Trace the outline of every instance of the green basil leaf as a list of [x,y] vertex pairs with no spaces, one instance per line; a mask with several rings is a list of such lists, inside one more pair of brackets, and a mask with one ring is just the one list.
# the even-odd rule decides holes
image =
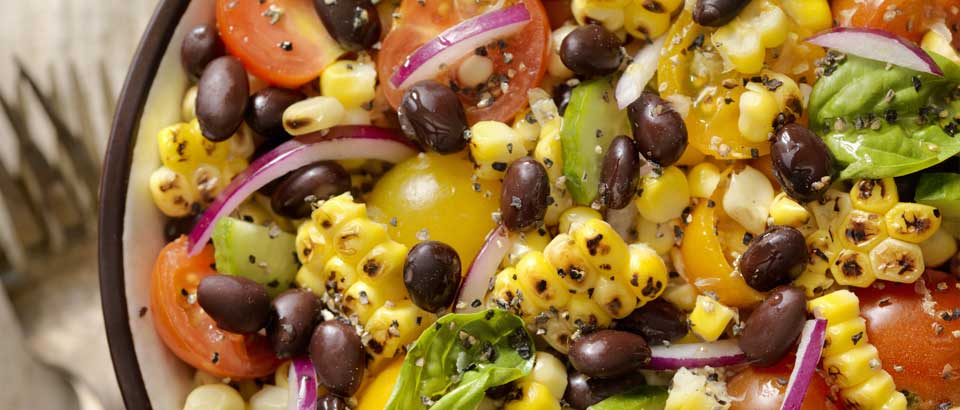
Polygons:
[[940,127],[935,125],[924,127],[910,133],[901,125],[889,125],[877,130],[854,130],[847,132],[832,132],[822,138],[840,165],[845,167],[840,175],[840,179],[879,178],[900,176],[916,172],[937,164],[960,152],[960,138],[951,137]]
[[937,207],[941,212],[945,220],[960,220],[960,174],[952,173],[925,173],[920,176],[916,188],[914,200],[919,203]]
[[487,389],[505,384],[527,375],[532,369],[534,362],[534,342],[526,330],[522,319],[506,311],[493,309],[470,314],[449,314],[442,317],[431,327],[424,331],[406,355],[399,377],[385,410],[409,410],[420,409],[443,410],[474,409],[483,398]]
[[664,410],[668,394],[664,388],[655,386],[640,386],[627,392],[612,396],[588,408],[588,410]]

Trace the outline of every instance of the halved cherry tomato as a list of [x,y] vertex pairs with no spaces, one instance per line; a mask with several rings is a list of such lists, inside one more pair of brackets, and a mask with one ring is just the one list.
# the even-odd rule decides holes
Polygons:
[[281,0],[251,1],[217,0],[216,11],[219,32],[229,53],[241,60],[248,72],[275,85],[291,88],[298,87],[319,76],[323,69],[345,52],[326,31],[319,18],[312,0]]
[[855,289],[860,301],[861,314],[866,319],[868,340],[878,349],[883,368],[892,375],[898,389],[911,392],[921,399],[921,408],[931,409],[944,402],[960,403],[960,339],[952,334],[960,329],[960,310],[960,290],[955,279],[941,272],[928,270],[924,276],[924,283],[934,302],[932,315],[923,309],[923,295],[916,291],[918,284],[899,284],[884,282],[882,289],[875,286]]
[[151,309],[157,332],[168,348],[183,361],[196,368],[219,377],[226,377],[234,379],[248,379],[265,376],[274,372],[281,362],[274,354],[266,338],[260,335],[244,336],[218,330],[214,320],[188,295],[195,295],[198,284],[203,277],[216,273],[212,267],[214,263],[213,247],[207,246],[198,256],[189,257],[186,237],[182,237],[163,248],[158,256],[151,281]]
[[[541,0],[506,0],[501,7],[505,7],[518,3],[526,5],[532,19],[520,32],[502,41],[485,46],[486,54],[494,63],[494,75],[491,79],[506,78],[508,85],[506,92],[500,88],[501,81],[489,81],[482,87],[470,88],[457,86],[456,71],[459,64],[453,64],[446,72],[439,75],[436,80],[444,84],[454,84],[467,113],[468,120],[471,124],[483,120],[509,121],[528,103],[527,90],[539,85],[545,71],[549,48],[550,23]],[[485,0],[435,0],[423,1],[407,0],[402,3],[392,30],[383,41],[377,64],[380,83],[390,104],[396,108],[399,104],[404,90],[395,88],[388,80],[411,53],[446,29],[464,20],[483,13],[496,2]],[[477,106],[486,94],[495,98],[491,104],[482,108]]]
[[[833,12],[834,18],[839,26],[866,27],[880,29],[892,32],[915,42],[919,42],[932,25],[939,21],[943,20],[948,28],[954,33],[954,40],[958,39],[957,25],[960,21],[960,0],[942,0],[928,1],[906,0],[876,0],[872,1],[854,0],[834,0],[831,5]],[[960,42],[954,42],[955,48]]]
[[[795,359],[793,355],[789,355],[776,365],[768,368],[760,368],[748,367],[728,380],[727,391],[730,396],[744,399],[732,401],[730,410],[775,410],[781,408],[792,366]],[[831,398],[830,388],[819,374],[814,374],[805,396],[800,410],[834,410],[838,407]]]

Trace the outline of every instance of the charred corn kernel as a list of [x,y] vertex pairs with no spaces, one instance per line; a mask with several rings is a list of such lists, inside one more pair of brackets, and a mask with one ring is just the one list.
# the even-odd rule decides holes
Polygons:
[[229,153],[229,142],[212,142],[203,137],[200,131],[198,122],[194,120],[188,123],[179,123],[162,129],[158,134],[158,147],[162,164],[173,171],[187,176],[202,164],[209,164],[220,168],[226,163]]
[[721,175],[719,168],[714,164],[707,162],[701,162],[694,166],[689,172],[687,177],[691,196],[697,198],[710,198],[718,185],[720,181]]
[[[579,330],[608,327],[612,321],[612,317],[588,296],[589,291],[584,293],[579,293],[573,296],[567,306],[568,312],[567,323],[575,329]],[[566,347],[561,351],[566,353]]]
[[825,319],[830,323],[839,323],[859,317],[860,312],[859,305],[859,300],[853,292],[844,289],[832,292],[807,302],[807,308],[815,317]]
[[514,160],[524,157],[528,153],[522,137],[509,126],[501,122],[495,121],[479,121],[471,127],[470,154],[475,163],[475,173],[480,179],[491,180],[502,178],[506,169]]
[[828,2],[825,0],[785,0],[781,2],[781,6],[790,18],[799,26],[811,32],[816,32],[830,28],[833,24],[832,16]]
[[843,249],[861,250],[866,251],[873,248],[887,237],[887,230],[881,215],[869,212],[858,210],[851,210],[840,223],[837,230],[834,231],[835,238]]
[[920,243],[920,247],[923,255],[923,260],[927,266],[936,267],[945,264],[952,256],[956,254],[958,249],[956,241],[950,233],[945,229],[938,229],[931,237]]
[[[680,0],[665,0],[654,3],[639,1],[628,1],[624,10],[625,14],[624,19],[624,27],[631,36],[640,39],[654,39],[664,34],[670,26],[671,17],[673,12],[677,10],[682,3]],[[652,7],[651,3],[657,5]]]
[[750,166],[745,166],[740,172],[732,173],[727,189],[722,200],[723,209],[730,217],[741,225],[749,232],[755,235],[765,232],[770,206],[774,198],[774,192],[772,184],[763,173]]
[[669,276],[666,265],[663,260],[654,249],[642,243],[635,243],[628,246],[629,258],[629,265],[623,275],[626,279],[634,295],[639,301],[638,306],[642,306],[648,302],[659,297],[664,292]]
[[825,193],[822,201],[813,201],[806,204],[811,210],[818,228],[824,230],[831,230],[834,226],[839,224],[853,208],[851,199],[848,193],[835,190],[829,190]]
[[872,284],[876,279],[868,254],[862,251],[847,249],[842,249],[839,253],[837,259],[831,266],[831,272],[836,283],[843,286],[866,287]]
[[246,410],[246,404],[242,396],[236,390],[229,386],[224,384],[209,384],[197,387],[187,396],[184,410]]
[[663,223],[655,223],[642,218],[636,218],[637,241],[645,244],[652,248],[658,255],[667,255],[675,242],[675,231],[680,225],[678,220],[674,220]]
[[305,223],[299,226],[297,230],[296,245],[298,258],[303,265],[319,272],[333,252],[330,239],[326,233],[315,224]]
[[597,275],[590,274],[590,265],[585,256],[580,251],[572,237],[567,234],[559,234],[548,244],[544,251],[545,255],[550,262],[557,270],[558,275],[564,280],[568,287],[578,292],[585,292],[596,284]]
[[551,354],[543,351],[538,351],[535,355],[535,362],[533,371],[521,380],[521,384],[525,382],[536,382],[546,387],[554,398],[558,400],[563,397],[565,391],[567,386],[567,374],[565,366],[558,358]]
[[518,279],[517,284],[523,295],[543,311],[565,306],[571,297],[567,287],[557,274],[555,269],[541,252],[531,251],[524,256],[515,266]]
[[532,251],[543,252],[550,240],[549,232],[543,229],[539,229],[526,232],[510,232],[511,242],[511,247],[507,257],[507,265],[516,265],[517,262],[528,253]]
[[596,286],[593,292],[592,299],[596,303],[610,316],[616,318],[625,317],[637,307],[637,298],[629,288],[626,281],[620,276],[603,276],[599,278]]
[[360,218],[345,222],[332,236],[334,249],[345,260],[349,262],[356,262],[366,254],[371,248],[387,239],[387,231],[385,226],[368,219]]
[[808,298],[820,296],[835,283],[830,274],[830,262],[825,262],[817,261],[807,265],[802,273],[791,283],[795,286],[803,288]]
[[571,233],[571,230],[578,229],[586,222],[592,220],[602,220],[602,215],[596,210],[589,207],[581,206],[576,206],[566,210],[560,215],[559,224],[559,233]]
[[694,310],[696,303],[696,299],[698,295],[697,290],[694,286],[684,281],[683,283],[672,283],[667,287],[663,294],[664,299],[680,309],[688,312]]
[[847,388],[861,383],[873,376],[878,372],[883,371],[880,367],[880,362],[877,349],[872,345],[868,343],[863,343],[862,345],[848,350],[840,354],[828,356],[823,359],[823,367],[831,384],[833,384],[841,388]]
[[733,399],[727,394],[725,381],[721,379],[722,375],[707,367],[708,368],[690,370],[686,368],[682,368],[676,372],[670,384],[664,410],[713,410],[728,409]]
[[803,226],[809,221],[810,215],[806,208],[790,198],[785,193],[781,193],[775,196],[770,208],[770,216],[773,220],[773,224],[797,227]]
[[[326,264],[323,268],[326,289],[335,293],[345,292],[348,286],[356,282],[359,278],[357,270],[338,256],[333,256],[327,260]],[[364,267],[363,262],[359,266]],[[367,273],[364,277],[370,276]]]
[[181,105],[181,119],[186,122],[190,122],[196,118],[196,102],[198,87],[196,86],[191,86],[185,93]]
[[206,164],[201,164],[194,169],[190,177],[199,197],[198,200],[204,203],[209,203],[216,199],[220,192],[227,184],[227,180],[223,177],[219,168]]
[[936,207],[914,203],[898,203],[889,210],[884,216],[887,232],[890,237],[913,243],[920,243],[930,238],[939,228],[941,224],[941,213]]
[[541,128],[532,112],[528,110],[518,114],[513,123],[513,128],[516,134],[522,139],[524,147],[529,151],[532,151],[536,148],[540,135]]
[[862,179],[855,182],[850,193],[850,197],[854,208],[870,212],[881,214],[886,212],[899,202],[898,192],[893,178],[886,178],[882,179]]
[[745,139],[757,143],[769,140],[773,132],[774,120],[779,113],[778,105],[773,93],[760,84],[751,82],[747,84],[746,89],[740,96],[739,106],[738,129]]
[[[374,285],[385,285],[384,288],[398,290],[402,286],[402,271],[408,249],[407,247],[397,242],[391,241],[384,241],[373,246],[367,254],[358,262],[356,272],[362,275],[365,280]],[[403,296],[397,295],[396,300]]]
[[[426,328],[436,320],[435,315],[419,308],[409,300],[387,303],[372,314],[365,324],[365,329],[370,337],[365,343],[368,351],[372,353],[379,365],[388,365],[396,357],[404,353],[406,345],[413,343],[422,332]],[[370,368],[374,373],[381,369]]]
[[346,108],[358,108],[372,101],[375,96],[375,89],[377,78],[376,68],[372,62],[362,62],[350,60],[341,60],[332,64],[322,71],[320,81],[322,95],[335,98]]
[[170,217],[182,217],[190,214],[193,204],[197,202],[199,198],[197,193],[187,179],[182,175],[173,171],[166,167],[160,167],[151,174],[149,181],[149,187],[154,203],[162,213]]
[[559,54],[562,42],[568,34],[578,26],[570,24],[565,24],[551,32],[551,44],[549,61],[547,70],[551,77],[555,77],[559,79],[566,79],[572,77],[574,74],[562,61]]
[[328,96],[317,96],[300,101],[288,107],[283,113],[282,119],[284,128],[289,134],[296,136],[324,130],[340,124],[345,114],[345,107],[338,99]]
[[[772,70],[766,69],[761,72],[761,78],[766,77],[768,87],[764,89],[770,90],[774,85],[779,84],[771,91],[775,99],[780,113],[784,116],[783,121],[789,122],[802,116],[803,112],[803,95],[798,84],[790,77],[782,73]],[[778,117],[777,122],[781,121]]]
[[676,167],[672,166],[663,169],[662,175],[655,177],[650,176],[643,178],[640,186],[639,197],[635,200],[635,204],[641,216],[646,219],[656,223],[662,223],[680,217],[684,209],[689,206],[690,198],[690,190],[685,174]]
[[838,355],[860,346],[868,345],[869,343],[865,325],[865,320],[859,316],[842,322],[828,324],[826,331],[826,336],[823,353],[824,357],[830,357]]
[[907,406],[907,401],[906,397],[902,392],[896,391],[890,397],[882,406],[880,409],[883,410],[906,410]]
[[711,342],[718,340],[725,330],[728,325],[737,315],[736,311],[730,308],[707,296],[700,295],[697,298],[695,307],[689,316],[690,330],[705,341]]
[[628,260],[627,245],[618,233],[606,222],[598,218],[593,218],[587,220],[577,228],[571,230],[571,235],[583,255],[585,255],[594,270],[603,276],[607,276],[623,270],[624,266]]
[[752,2],[744,8],[736,18],[727,24],[719,28],[712,36],[712,41],[723,57],[732,64],[737,71],[747,74],[752,74],[760,72],[763,66],[766,48],[771,48],[779,46],[786,40],[789,27],[789,22],[785,13],[774,3],[768,0],[762,0]]
[[287,409],[289,396],[288,389],[270,385],[264,385],[261,389],[251,396],[249,402],[249,410],[280,410]]
[[344,222],[355,219],[367,217],[366,204],[354,202],[352,195],[348,194],[343,194],[323,202],[318,209],[311,214],[311,218],[316,226],[330,231],[339,229]]
[[846,408],[857,409],[879,409],[885,404],[896,391],[896,389],[892,376],[885,371],[880,371],[873,374],[869,379],[858,385],[840,390]]
[[925,50],[934,52],[948,58],[956,63],[960,64],[960,56],[951,44],[952,38],[945,37],[935,29],[930,29],[923,37],[921,43],[921,47]]
[[356,314],[360,323],[366,323],[376,310],[385,304],[388,299],[382,294],[380,289],[372,287],[370,284],[362,281],[357,281],[348,288],[344,294],[342,304],[343,313],[348,316]]
[[869,255],[872,269],[877,279],[905,283],[914,283],[924,271],[925,267],[923,253],[919,245],[892,238],[887,238],[871,250]]
[[553,396],[547,386],[537,382],[526,382],[519,385],[521,391],[519,399],[507,402],[504,407],[504,410],[561,410],[560,400]]
[[572,12],[578,24],[583,25],[588,24],[588,20],[592,20],[598,22],[611,31],[615,31],[624,27],[624,14],[623,9],[628,0],[573,0],[571,4]]

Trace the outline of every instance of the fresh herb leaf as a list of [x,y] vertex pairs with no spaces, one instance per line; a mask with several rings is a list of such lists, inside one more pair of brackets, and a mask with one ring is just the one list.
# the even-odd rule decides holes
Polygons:
[[627,392],[612,396],[588,408],[588,410],[662,410],[666,407],[667,391],[661,387],[651,386],[641,386]]
[[534,362],[534,343],[520,318],[506,311],[493,309],[470,314],[449,314],[442,317],[431,327],[424,331],[405,357],[399,377],[385,410],[407,410],[422,409],[441,410],[474,409],[483,398],[487,389],[505,384],[527,375],[532,369]]
[[921,175],[916,186],[915,197],[916,202],[936,207],[940,210],[945,220],[949,220],[960,221],[960,174],[952,173],[926,173]]

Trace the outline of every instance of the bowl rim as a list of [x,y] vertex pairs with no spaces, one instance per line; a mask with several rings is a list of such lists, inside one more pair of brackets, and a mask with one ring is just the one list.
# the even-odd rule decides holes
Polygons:
[[133,341],[129,319],[124,275],[123,238],[128,186],[131,168],[133,151],[141,117],[160,65],[175,31],[191,0],[159,0],[135,53],[123,85],[113,119],[100,182],[99,238],[98,249],[101,302],[112,363],[126,409],[152,409]]

